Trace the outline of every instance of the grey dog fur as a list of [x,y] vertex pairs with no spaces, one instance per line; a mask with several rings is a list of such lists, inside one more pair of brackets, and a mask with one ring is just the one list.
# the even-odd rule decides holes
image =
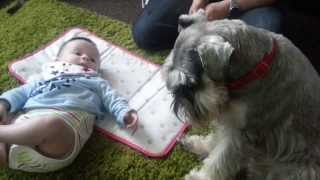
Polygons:
[[[247,25],[239,20],[219,20],[208,23],[202,15],[190,16],[184,15],[180,17],[180,22],[184,22],[175,44],[162,69],[168,89],[172,92],[174,99],[173,108],[177,116],[185,115],[187,119],[193,122],[209,121],[217,130],[205,136],[197,135],[187,136],[181,141],[189,150],[205,158],[200,169],[194,169],[186,175],[185,179],[227,180],[235,179],[240,170],[246,169],[248,180],[320,180],[320,81],[319,76],[306,57],[291,41],[281,35]],[[270,52],[273,44],[274,39],[278,48],[269,72],[262,78],[250,83],[238,90],[229,90],[226,85],[249,72],[262,58],[265,54]]]

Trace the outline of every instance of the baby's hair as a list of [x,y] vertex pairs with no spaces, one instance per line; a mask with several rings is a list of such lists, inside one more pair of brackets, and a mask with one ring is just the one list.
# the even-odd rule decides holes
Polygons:
[[65,42],[61,45],[59,50],[57,54],[57,56],[58,58],[60,54],[65,46],[69,43],[76,40],[82,40],[86,41],[90,43],[96,47],[97,47],[95,43],[90,39],[85,37],[74,37],[70,39]]

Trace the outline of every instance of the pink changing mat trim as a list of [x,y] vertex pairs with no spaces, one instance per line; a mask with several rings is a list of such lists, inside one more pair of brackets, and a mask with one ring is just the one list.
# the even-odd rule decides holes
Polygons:
[[[97,126],[95,126],[95,128],[101,135],[105,137],[121,143],[128,146],[133,149],[149,157],[154,158],[161,159],[167,157],[173,149],[177,142],[182,136],[186,134],[187,130],[191,127],[190,124],[185,123],[179,131],[171,141],[162,152],[156,153],[149,151],[144,148],[125,139],[120,137]],[[90,34],[101,40],[105,41],[110,44],[126,52],[131,55],[136,57],[140,60],[150,64],[159,68],[160,68],[160,65],[156,64],[145,59],[143,57],[133,53],[122,47],[114,44],[102,38],[101,38],[94,33],[87,30],[87,29],[80,27],[73,27],[75,28],[70,28],[65,31],[51,41],[45,45],[41,47],[32,53],[29,53],[20,58],[13,60],[8,66],[9,70],[9,74],[14,77],[20,82],[22,83],[26,83],[26,79],[25,79],[18,74],[17,74],[13,68],[13,64],[18,62],[41,51],[65,35],[69,32],[75,29],[78,29]]]
[[140,146],[130,142],[125,139],[115,135],[101,128],[96,126],[95,129],[104,136],[113,140],[119,142],[132,148],[135,150],[137,150],[147,156],[153,158],[157,158],[162,159],[168,156],[171,152],[178,141],[184,136],[187,131],[191,126],[187,124],[185,124],[176,135],[169,144],[162,152],[158,153],[154,153],[147,150]]

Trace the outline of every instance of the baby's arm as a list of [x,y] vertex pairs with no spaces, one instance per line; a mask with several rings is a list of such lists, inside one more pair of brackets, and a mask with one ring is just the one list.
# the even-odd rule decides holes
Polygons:
[[10,90],[3,93],[0,97],[0,101],[4,101],[8,103],[8,111],[11,112],[15,112],[21,109],[24,105],[28,99],[32,90],[35,85],[35,83],[28,83],[30,84],[25,84],[16,88]]
[[100,85],[101,94],[104,106],[105,106],[106,110],[110,112],[116,119],[118,123],[121,127],[125,127],[129,128],[135,125],[138,119],[138,116],[136,111],[130,108],[126,99],[122,97],[109,85],[107,81],[103,81]]

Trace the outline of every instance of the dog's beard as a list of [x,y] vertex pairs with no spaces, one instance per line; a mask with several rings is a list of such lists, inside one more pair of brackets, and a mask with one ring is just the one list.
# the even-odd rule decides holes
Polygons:
[[201,124],[212,120],[219,117],[219,115],[224,108],[228,99],[228,95],[225,86],[217,84],[210,80],[207,76],[203,76],[202,81],[199,85],[195,87],[183,85],[177,86],[173,92],[174,99],[173,103],[173,107],[174,113],[178,116],[182,116],[180,115],[186,116],[187,120],[192,122],[190,123],[195,123]]

